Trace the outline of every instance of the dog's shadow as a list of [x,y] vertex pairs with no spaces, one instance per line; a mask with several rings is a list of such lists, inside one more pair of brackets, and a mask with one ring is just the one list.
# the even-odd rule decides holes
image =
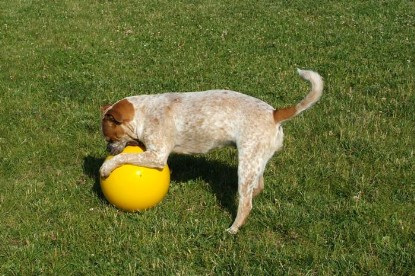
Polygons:
[[[217,160],[209,160],[204,156],[198,155],[194,156],[188,155],[180,155],[172,154],[169,158],[168,164],[171,171],[171,180],[177,183],[181,183],[196,179],[200,179],[208,184],[211,190],[215,195],[219,204],[235,217],[237,207],[235,199],[237,191],[237,167]],[[104,161],[104,158],[97,157],[89,155],[84,158],[83,169],[85,174],[94,180],[94,184],[92,190],[101,200],[106,201],[100,187],[99,169]]]
[[83,168],[84,174],[88,176],[90,178],[94,180],[94,183],[92,187],[92,191],[102,200],[105,201],[105,198],[100,187],[100,183],[99,170],[105,159],[105,158],[96,157],[94,156],[89,155],[85,157],[84,156]]

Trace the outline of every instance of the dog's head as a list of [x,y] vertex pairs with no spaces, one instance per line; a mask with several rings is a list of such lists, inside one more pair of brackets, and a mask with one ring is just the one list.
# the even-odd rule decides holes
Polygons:
[[101,107],[102,117],[102,131],[106,141],[107,141],[107,150],[113,155],[120,153],[124,149],[127,144],[131,144],[138,143],[134,140],[136,139],[134,131],[134,127],[133,123],[135,112],[134,108],[131,102],[126,99],[120,101],[113,105],[109,105]]

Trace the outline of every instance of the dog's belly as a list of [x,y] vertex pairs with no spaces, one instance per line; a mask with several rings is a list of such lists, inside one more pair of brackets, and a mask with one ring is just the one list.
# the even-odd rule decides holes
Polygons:
[[235,140],[234,136],[232,132],[229,128],[216,129],[211,131],[202,131],[203,127],[197,131],[187,132],[183,132],[177,133],[175,141],[175,146],[172,151],[176,153],[189,154],[206,153],[213,149],[226,146],[233,145],[235,144]]
[[220,142],[216,141],[213,144],[212,141],[207,142],[201,141],[196,141],[194,142],[186,143],[182,144],[178,144],[174,147],[173,151],[174,153],[185,154],[191,154],[206,153],[213,149],[228,146],[234,146],[235,144],[234,142],[228,141],[224,141]]

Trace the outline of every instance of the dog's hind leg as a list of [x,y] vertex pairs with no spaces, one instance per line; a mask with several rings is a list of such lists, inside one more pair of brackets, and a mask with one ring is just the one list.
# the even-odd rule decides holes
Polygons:
[[265,164],[262,164],[263,160],[259,160],[255,158],[243,158],[239,157],[238,176],[238,189],[239,201],[237,213],[236,217],[231,227],[227,231],[232,234],[236,234],[241,226],[245,223],[247,218],[249,214],[252,209],[252,201],[253,197],[259,193],[263,188],[263,176],[262,176]]
[[253,192],[253,196],[254,198],[260,194],[264,189],[264,179],[263,175],[261,175],[258,180],[256,187],[254,187]]

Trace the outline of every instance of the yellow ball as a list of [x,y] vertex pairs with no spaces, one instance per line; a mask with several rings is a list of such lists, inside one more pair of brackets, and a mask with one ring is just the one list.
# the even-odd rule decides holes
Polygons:
[[[102,191],[107,200],[116,207],[123,210],[132,212],[137,211],[142,211],[150,208],[158,204],[166,195],[169,187],[170,179],[170,172],[167,164],[162,170],[151,168],[142,167],[126,164],[114,170],[106,179],[101,178],[100,181]],[[144,151],[140,147],[134,146],[127,146],[122,153],[139,153]],[[114,156],[108,156],[106,160],[110,159]]]

